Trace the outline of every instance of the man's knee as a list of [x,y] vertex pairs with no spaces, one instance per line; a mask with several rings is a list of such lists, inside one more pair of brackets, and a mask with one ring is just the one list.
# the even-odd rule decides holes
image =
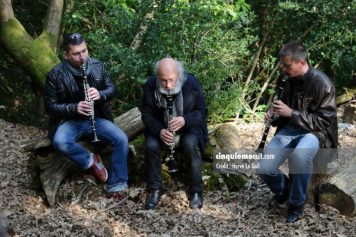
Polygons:
[[71,144],[65,139],[64,138],[64,137],[60,135],[62,134],[56,134],[53,139],[52,142],[53,147],[57,150],[62,151],[64,151],[68,150]]
[[197,137],[193,134],[187,134],[181,137],[182,140],[181,143],[183,152],[187,154],[198,150],[198,141]]
[[300,152],[295,151],[291,156],[289,161],[289,165],[292,173],[310,173],[313,167],[313,162],[315,155],[316,154],[312,151],[309,151],[309,152],[304,149],[303,151],[298,151]]
[[118,135],[114,137],[114,143],[120,144],[126,146],[128,146],[128,139],[127,135],[124,132],[120,131],[122,132],[116,134]]
[[315,135],[311,133],[308,133],[303,136],[303,140],[305,139],[311,148],[319,148],[319,140],[316,135]]
[[161,146],[159,141],[160,140],[156,139],[150,137],[145,139],[145,148],[146,152],[159,152],[161,150]]
[[258,170],[257,169],[257,174],[261,176],[266,175],[272,175],[278,173],[278,168],[273,160],[262,160],[264,161],[260,162],[260,166]]

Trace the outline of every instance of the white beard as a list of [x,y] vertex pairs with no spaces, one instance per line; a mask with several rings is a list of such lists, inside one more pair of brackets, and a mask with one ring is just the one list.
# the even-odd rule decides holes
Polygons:
[[173,89],[169,90],[167,90],[161,85],[160,80],[158,77],[157,80],[156,87],[161,94],[168,95],[174,95],[178,94],[181,90],[184,83],[186,79],[185,77],[178,77],[176,84],[176,85]]

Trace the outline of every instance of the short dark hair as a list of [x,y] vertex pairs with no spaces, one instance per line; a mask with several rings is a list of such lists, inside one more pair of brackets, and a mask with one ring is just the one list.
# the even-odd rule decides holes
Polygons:
[[289,56],[294,60],[303,60],[308,61],[308,55],[306,47],[300,42],[295,40],[289,42],[283,46],[279,53],[279,57],[282,57]]
[[63,51],[67,51],[67,53],[69,49],[69,45],[78,45],[85,41],[83,37],[80,33],[69,33],[64,36],[63,41],[61,47]]

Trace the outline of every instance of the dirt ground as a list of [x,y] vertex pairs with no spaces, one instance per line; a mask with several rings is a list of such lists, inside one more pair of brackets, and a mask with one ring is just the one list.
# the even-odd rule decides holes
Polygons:
[[[220,191],[208,192],[204,193],[204,207],[200,210],[191,210],[183,187],[174,183],[166,184],[167,189],[157,210],[152,212],[144,210],[143,205],[145,198],[144,185],[129,187],[130,196],[125,203],[118,203],[106,198],[103,185],[96,184],[90,176],[84,175],[66,179],[60,188],[55,207],[50,208],[45,203],[43,193],[37,192],[31,188],[31,177],[27,167],[29,154],[22,151],[20,146],[22,142],[32,138],[44,136],[44,132],[35,128],[6,122],[0,119],[0,223],[4,226],[9,236],[176,236],[340,236],[355,236],[356,230],[356,217],[347,217],[339,214],[337,210],[329,207],[322,207],[320,212],[316,212],[312,206],[307,204],[304,217],[298,222],[293,224],[285,224],[286,207],[270,210],[266,210],[267,203],[272,196],[268,188],[256,178],[252,178],[244,188],[238,192],[229,193]],[[340,140],[341,144],[355,145],[356,134],[346,134]]]

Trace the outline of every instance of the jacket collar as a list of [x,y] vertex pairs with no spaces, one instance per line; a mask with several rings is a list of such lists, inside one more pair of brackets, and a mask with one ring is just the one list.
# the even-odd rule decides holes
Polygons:
[[293,78],[294,80],[293,79],[294,84],[298,85],[302,85],[307,82],[310,81],[311,77],[312,77],[312,73],[313,69],[310,65],[306,73],[302,76],[297,76]]
[[309,65],[308,71],[306,73],[302,78],[303,81],[306,82],[310,80],[312,76],[312,72],[314,68],[313,67]]

